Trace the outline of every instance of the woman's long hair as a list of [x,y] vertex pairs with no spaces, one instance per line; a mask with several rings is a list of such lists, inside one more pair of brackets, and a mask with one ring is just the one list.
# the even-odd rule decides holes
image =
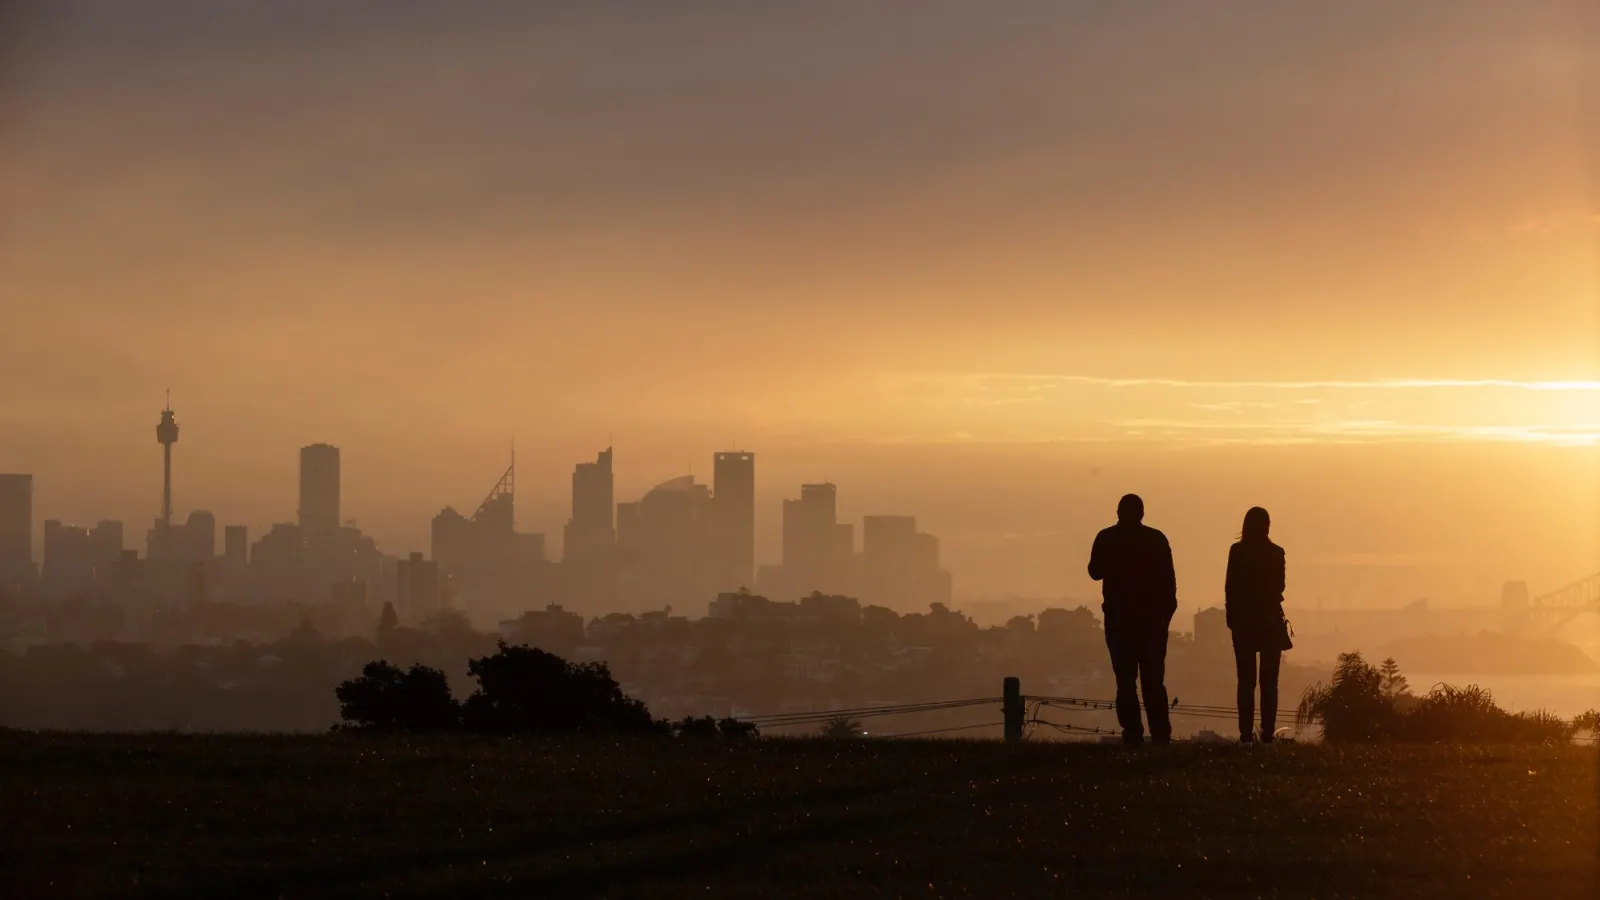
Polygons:
[[1245,513],[1241,530],[1240,539],[1244,541],[1269,540],[1270,522],[1270,516],[1265,508],[1253,507]]

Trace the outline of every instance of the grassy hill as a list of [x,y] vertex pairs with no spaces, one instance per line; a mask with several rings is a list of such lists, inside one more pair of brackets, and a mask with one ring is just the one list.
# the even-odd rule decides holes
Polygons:
[[1131,751],[1115,746],[939,741],[694,743],[685,741],[402,739],[347,736],[102,736],[0,733],[0,896],[305,897],[381,896],[632,897],[1368,896],[1595,897],[1600,831],[1595,750],[1282,746],[1272,749],[1187,745]]

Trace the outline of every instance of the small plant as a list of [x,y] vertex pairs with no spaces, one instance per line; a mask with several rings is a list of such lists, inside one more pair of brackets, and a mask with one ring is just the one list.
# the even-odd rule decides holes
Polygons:
[[1359,652],[1340,654],[1331,685],[1316,684],[1306,690],[1297,709],[1295,720],[1297,730],[1309,724],[1322,724],[1325,739],[1330,741],[1371,740],[1393,735],[1395,728],[1395,713],[1393,699],[1383,691],[1383,674],[1366,662]]
[[860,722],[847,716],[837,716],[827,720],[818,733],[823,737],[831,739],[851,739],[863,736],[864,730]]

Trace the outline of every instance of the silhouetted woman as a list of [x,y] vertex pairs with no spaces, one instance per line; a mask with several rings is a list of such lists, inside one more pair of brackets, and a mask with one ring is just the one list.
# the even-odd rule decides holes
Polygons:
[[1291,645],[1282,607],[1285,584],[1285,552],[1269,539],[1270,517],[1265,508],[1253,507],[1244,516],[1240,540],[1230,548],[1225,586],[1226,621],[1231,630],[1238,678],[1237,703],[1241,741],[1252,742],[1254,695],[1259,673],[1261,700],[1261,741],[1272,742],[1277,710],[1279,672],[1282,652]]

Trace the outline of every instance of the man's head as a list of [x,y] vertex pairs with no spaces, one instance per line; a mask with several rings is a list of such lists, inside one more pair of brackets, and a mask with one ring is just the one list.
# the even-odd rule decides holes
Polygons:
[[1119,523],[1136,524],[1141,523],[1144,513],[1144,505],[1142,499],[1137,494],[1127,494],[1122,497],[1116,509]]

